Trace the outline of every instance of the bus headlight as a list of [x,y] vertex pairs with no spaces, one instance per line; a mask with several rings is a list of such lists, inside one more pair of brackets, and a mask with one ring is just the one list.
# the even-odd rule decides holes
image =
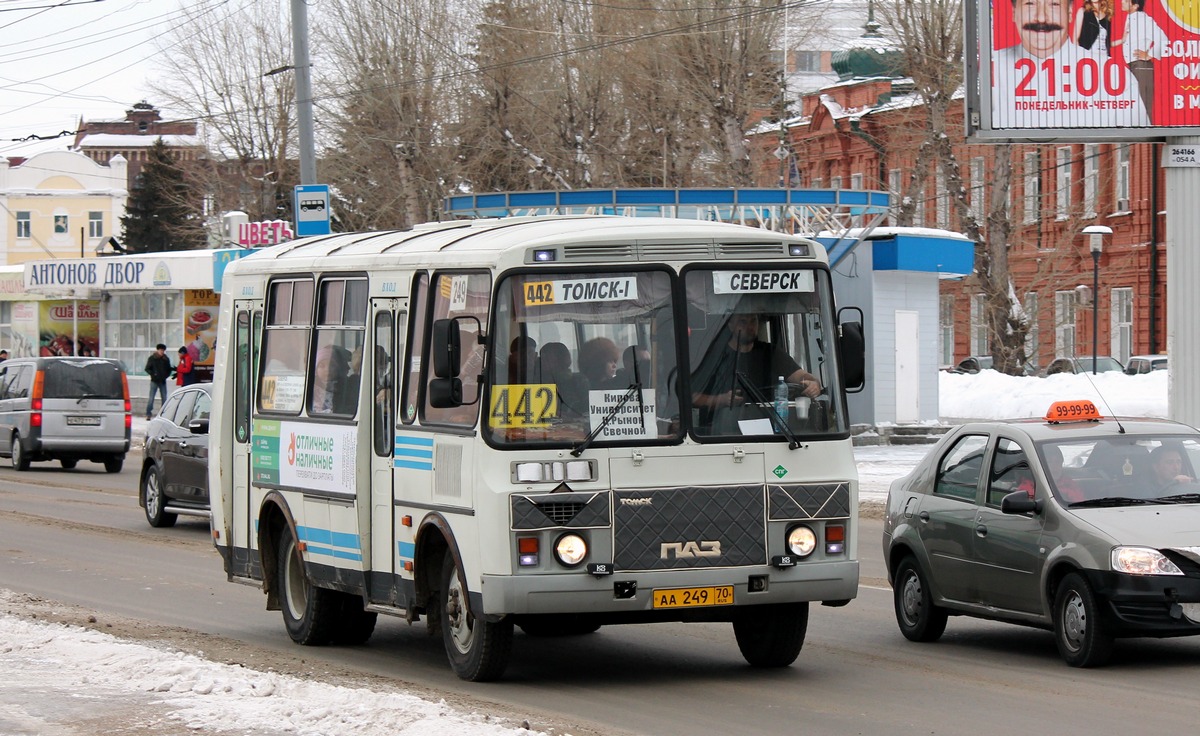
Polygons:
[[800,557],[805,557],[811,554],[815,550],[817,538],[812,529],[806,526],[796,526],[789,530],[786,540],[788,550],[793,554]]
[[1114,547],[1111,553],[1111,562],[1113,571],[1136,575],[1184,575],[1182,571],[1176,564],[1156,550],[1149,548],[1128,546],[1130,547]]
[[576,567],[587,557],[587,545],[584,539],[576,534],[570,533],[562,535],[555,543],[554,550],[555,556],[559,563],[567,567]]

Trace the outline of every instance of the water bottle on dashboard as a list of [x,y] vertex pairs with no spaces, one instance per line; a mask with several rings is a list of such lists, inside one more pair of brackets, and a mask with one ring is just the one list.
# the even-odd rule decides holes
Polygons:
[[774,396],[774,411],[782,423],[787,423],[788,397],[788,388],[783,376],[779,376],[775,387]]

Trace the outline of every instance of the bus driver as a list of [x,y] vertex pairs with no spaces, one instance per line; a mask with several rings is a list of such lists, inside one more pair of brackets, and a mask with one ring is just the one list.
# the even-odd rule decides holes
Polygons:
[[711,424],[717,409],[738,407],[748,400],[743,387],[736,379],[735,373],[743,374],[751,386],[759,390],[768,401],[773,396],[773,388],[779,376],[783,376],[786,383],[799,385],[802,396],[815,397],[821,392],[820,383],[815,376],[801,368],[785,351],[777,349],[774,344],[759,340],[760,316],[755,313],[738,313],[731,316],[726,326],[729,332],[729,338],[719,351],[713,351],[701,362],[693,376],[692,402],[700,411],[700,424]]

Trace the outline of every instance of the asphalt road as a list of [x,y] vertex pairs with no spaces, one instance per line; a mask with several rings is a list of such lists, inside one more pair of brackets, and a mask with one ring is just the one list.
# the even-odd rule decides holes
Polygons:
[[916,734],[1010,734],[1185,733],[1195,727],[1195,694],[1200,683],[1200,639],[1121,641],[1110,667],[1094,670],[1070,669],[1060,661],[1050,633],[1003,624],[954,618],[940,643],[920,645],[907,642],[897,631],[880,558],[880,521],[863,520],[859,549],[864,581],[858,598],[844,609],[814,607],[805,649],[792,667],[767,672],[746,667],[727,624],[664,624],[605,628],[593,635],[564,639],[534,639],[517,633],[511,664],[502,683],[476,684],[459,681],[448,668],[440,641],[425,636],[425,626],[382,617],[375,636],[364,648],[301,648],[288,640],[278,612],[264,611],[264,596],[255,588],[227,583],[204,521],[183,518],[174,529],[151,529],[136,504],[137,452],[122,473],[110,475],[89,462],[70,472],[51,464],[36,464],[29,473],[0,469],[0,587],[85,607],[103,617],[122,617],[143,623],[160,638],[165,627],[207,638],[222,659],[256,666],[266,659],[282,669],[351,671],[396,687],[416,686],[469,708],[531,714],[532,724],[566,724],[573,734]]

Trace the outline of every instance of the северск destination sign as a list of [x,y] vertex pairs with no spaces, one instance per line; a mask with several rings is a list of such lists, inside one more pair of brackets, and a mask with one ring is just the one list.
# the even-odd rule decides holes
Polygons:
[[814,288],[814,278],[812,270],[766,270],[762,271],[713,271],[713,292],[718,294],[812,292]]
[[24,284],[27,291],[35,293],[67,293],[71,292],[158,289],[213,289],[212,250],[195,252],[78,259],[49,260],[26,263],[24,269]]

